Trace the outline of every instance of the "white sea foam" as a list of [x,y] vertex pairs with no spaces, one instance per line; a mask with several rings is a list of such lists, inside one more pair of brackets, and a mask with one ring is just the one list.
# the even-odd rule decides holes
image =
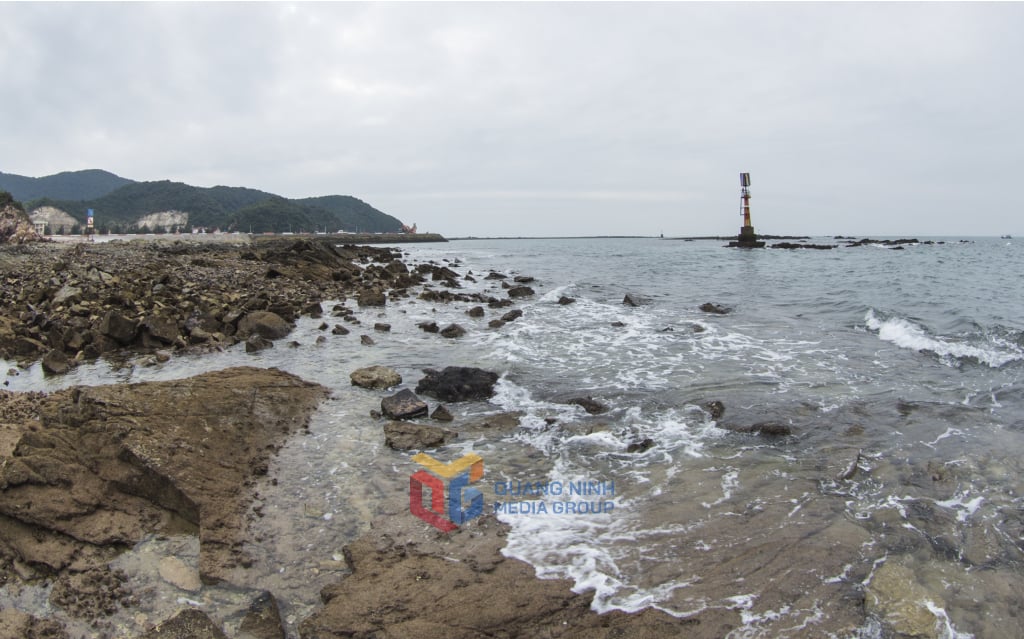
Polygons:
[[962,359],[973,359],[996,369],[1008,363],[1024,359],[1024,352],[1018,347],[1004,340],[990,340],[990,345],[978,346],[950,340],[952,338],[933,337],[921,326],[907,319],[896,316],[885,319],[880,319],[873,309],[869,309],[865,316],[865,322],[868,329],[876,331],[880,339],[909,350],[933,352],[951,365]]

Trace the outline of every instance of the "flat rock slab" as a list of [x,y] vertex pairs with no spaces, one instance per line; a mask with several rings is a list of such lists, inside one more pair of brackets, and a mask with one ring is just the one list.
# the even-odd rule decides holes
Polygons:
[[232,569],[249,561],[242,547],[246,538],[245,513],[256,477],[267,474],[269,459],[291,433],[306,425],[314,408],[327,394],[327,389],[276,369],[237,367],[173,381],[72,388],[49,395],[38,406],[42,427],[22,433],[12,453],[0,460],[0,522],[20,552],[31,553],[55,571],[63,570],[76,555],[101,553],[104,549],[130,546],[178,519],[196,526],[200,542],[199,575],[206,584],[226,579]]
[[198,572],[176,557],[163,557],[158,564],[158,570],[162,579],[180,589],[191,592],[196,592],[200,590],[202,586]]
[[457,437],[457,433],[434,425],[418,424],[398,421],[394,421],[384,425],[385,444],[392,449],[401,450],[421,450],[438,447]]
[[616,611],[600,615],[590,610],[593,591],[574,595],[569,580],[537,579],[533,567],[500,554],[508,528],[489,513],[468,522],[449,534],[440,535],[435,529],[406,512],[375,523],[374,530],[343,549],[352,574],[321,592],[325,606],[303,621],[298,628],[303,639],[343,637],[442,637],[449,639],[477,639],[481,637],[531,638],[540,637],[602,639],[724,636],[722,627],[708,628],[710,633],[699,634],[700,620],[677,619],[652,608],[633,615]]
[[173,617],[159,624],[143,635],[141,639],[228,639],[223,631],[203,612],[196,609],[188,608],[180,611]]

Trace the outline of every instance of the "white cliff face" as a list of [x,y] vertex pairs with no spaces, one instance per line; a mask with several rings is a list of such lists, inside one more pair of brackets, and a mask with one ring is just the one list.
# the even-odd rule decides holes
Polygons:
[[66,234],[71,233],[72,229],[76,224],[84,227],[84,225],[64,211],[55,207],[49,206],[45,206],[36,209],[31,212],[29,216],[33,224],[43,223],[48,227],[50,234]]
[[171,231],[175,226],[183,228],[188,225],[188,213],[183,211],[171,210],[170,211],[156,212],[140,217],[135,224],[139,228],[146,227],[151,230],[155,230],[161,228],[166,231]]

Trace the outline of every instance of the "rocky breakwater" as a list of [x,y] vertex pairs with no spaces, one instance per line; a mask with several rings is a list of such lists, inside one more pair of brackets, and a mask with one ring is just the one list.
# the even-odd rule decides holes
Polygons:
[[[6,393],[0,396],[0,416],[5,422],[6,447],[0,451],[0,583],[8,586],[53,581],[50,604],[68,615],[89,622],[106,636],[101,619],[119,606],[129,608],[137,603],[123,575],[107,567],[113,558],[151,533],[191,532],[199,536],[198,577],[207,584],[227,579],[233,570],[244,569],[250,561],[243,549],[246,538],[245,515],[256,479],[268,473],[268,460],[290,434],[305,427],[314,408],[328,394],[325,388],[277,370],[240,367],[209,373],[178,381],[92,387],[77,387],[47,395]],[[30,627],[23,615],[9,620]]]
[[42,358],[45,371],[58,375],[83,360],[148,353],[164,359],[176,351],[224,348],[256,334],[271,340],[286,334],[299,314],[321,316],[323,300],[370,299],[381,305],[387,297],[405,296],[407,288],[423,281],[423,276],[410,272],[394,248],[359,246],[336,247],[328,241],[279,239],[238,246],[187,242],[119,242],[65,245],[53,244],[0,248],[0,293],[6,302],[0,312],[0,358],[29,362]]

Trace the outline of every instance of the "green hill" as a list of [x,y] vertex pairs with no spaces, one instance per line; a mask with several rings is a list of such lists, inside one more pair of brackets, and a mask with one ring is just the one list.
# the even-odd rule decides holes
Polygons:
[[[85,192],[88,185],[95,192],[100,191],[101,174],[124,182],[118,187],[90,197],[65,195],[73,191],[70,180],[56,181],[46,178],[29,178],[8,174],[0,175],[19,188],[31,182],[37,197],[21,198],[29,212],[46,205],[59,208],[84,224],[88,209],[94,209],[97,228],[118,231],[131,230],[142,216],[163,211],[181,211],[189,213],[189,226],[246,232],[287,232],[344,231],[378,233],[399,232],[403,229],[401,221],[376,209],[355,197],[336,195],[298,199],[289,199],[270,193],[248,188],[220,186],[205,188],[172,181],[135,182],[101,171],[86,171],[55,176],[79,175],[80,194]],[[53,191],[45,190],[55,185],[61,187]],[[19,192],[8,188],[17,197]]]
[[23,202],[48,197],[61,200],[86,200],[101,197],[119,188],[134,182],[103,170],[91,169],[78,171],[63,172],[53,175],[36,178],[0,172],[0,190],[8,191],[17,199]]

